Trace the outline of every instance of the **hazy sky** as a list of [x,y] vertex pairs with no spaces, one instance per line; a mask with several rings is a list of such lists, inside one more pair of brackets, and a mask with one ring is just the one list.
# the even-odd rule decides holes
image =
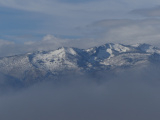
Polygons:
[[[159,28],[160,20],[160,1],[158,0],[94,0],[0,0],[0,50],[6,48],[12,48],[11,52],[15,53],[21,53],[17,51],[22,51],[19,47],[26,48],[24,51],[28,52],[29,51],[45,49],[47,45],[53,46],[52,49],[55,49],[60,46],[75,46],[73,47],[81,46],[84,48],[102,44],[109,42],[130,44],[141,43],[147,43],[159,46],[160,45],[159,40],[160,34],[159,36],[160,26]],[[17,44],[21,44],[21,46],[17,47]],[[9,55],[8,52],[4,54]]]

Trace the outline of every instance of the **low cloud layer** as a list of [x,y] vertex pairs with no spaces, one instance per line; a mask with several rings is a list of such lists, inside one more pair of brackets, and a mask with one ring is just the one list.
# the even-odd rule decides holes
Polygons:
[[21,120],[36,120],[34,119],[43,120],[54,120],[52,119],[61,120],[100,120],[104,120],[108,119],[113,120],[149,120],[153,119],[155,120],[159,120],[160,105],[159,100],[160,102],[159,89],[160,91],[159,71],[160,71],[158,67],[147,67],[149,68],[142,69],[138,71],[137,69],[123,73],[123,72],[115,75],[111,77],[104,75],[100,75],[102,76],[97,78],[83,77],[71,77],[63,78],[61,82],[54,84],[51,82],[38,84],[26,90],[9,95],[4,95],[0,97],[0,119],[9,120],[14,120],[12,119]]

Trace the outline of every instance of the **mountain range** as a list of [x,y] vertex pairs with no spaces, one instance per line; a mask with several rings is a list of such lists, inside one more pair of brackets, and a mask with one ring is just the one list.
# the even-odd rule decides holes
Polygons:
[[102,71],[109,72],[109,71],[124,70],[130,68],[134,68],[142,66],[146,66],[149,64],[160,64],[160,49],[148,44],[125,45],[121,44],[108,43],[100,46],[94,47],[87,49],[82,49],[70,47],[61,47],[56,50],[46,51],[39,51],[31,53],[24,54],[4,57],[0,58],[0,74],[1,78],[0,85],[3,86],[10,84],[13,85],[30,85],[39,81],[47,80],[48,79],[52,79],[57,80],[59,76],[63,76],[67,73],[75,74],[90,74]]

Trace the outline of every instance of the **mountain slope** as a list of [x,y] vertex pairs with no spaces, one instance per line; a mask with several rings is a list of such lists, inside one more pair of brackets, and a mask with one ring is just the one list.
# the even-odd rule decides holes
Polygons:
[[147,44],[126,45],[109,43],[104,45],[87,49],[83,49],[73,48],[62,47],[54,51],[40,51],[32,53],[1,58],[0,61],[0,73],[6,75],[6,76],[10,76],[28,85],[44,79],[53,78],[55,79],[60,75],[67,72],[72,72],[83,73],[94,72],[103,70],[107,71],[112,70],[118,68],[122,68],[124,69],[129,67],[133,67],[150,64],[151,63],[159,63],[160,61],[160,49]]

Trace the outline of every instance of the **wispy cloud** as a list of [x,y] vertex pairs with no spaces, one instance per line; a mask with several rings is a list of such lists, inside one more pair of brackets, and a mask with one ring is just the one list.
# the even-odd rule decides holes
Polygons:
[[99,38],[99,42],[103,43],[110,42],[129,44],[144,43],[148,43],[154,45],[160,45],[159,42],[160,35],[159,34],[160,26],[159,28],[160,20],[158,19],[144,19],[140,20],[122,19],[110,19],[112,20],[107,20],[99,21],[89,25],[84,28],[84,33],[89,36],[95,38]]
[[[152,1],[148,0],[147,1],[141,0],[130,1],[124,0],[102,0],[98,1],[94,0],[81,1],[65,0],[57,1],[59,0],[22,0],[24,1],[16,0],[0,0],[0,12],[2,13],[1,17],[2,17],[0,24],[1,26],[0,31],[1,35],[1,39],[4,39],[16,42],[17,43],[21,43],[21,45],[16,44],[9,48],[16,53],[20,51],[26,52],[30,51],[55,49],[61,46],[69,46],[76,47],[82,46],[82,48],[85,48],[102,44],[109,42],[121,43],[128,44],[143,43],[147,43],[155,45],[159,45],[159,38],[160,36],[158,32],[160,30],[159,23],[160,23],[158,18],[154,19],[144,19],[142,16],[138,21],[136,16],[129,17],[132,15],[127,13],[132,10],[132,13],[147,15],[151,13],[150,17],[156,10],[156,17],[159,13],[159,7],[148,9],[136,9],[139,8],[147,8],[155,5],[160,4],[160,1],[156,0]],[[79,39],[70,39],[70,35],[73,38],[73,36]],[[42,37],[48,34],[44,39]],[[66,36],[63,40],[62,36]],[[3,51],[5,50],[3,46]]]
[[137,9],[133,10],[129,13],[134,14],[135,14],[147,17],[160,17],[160,6],[155,6],[157,7],[149,8]]
[[14,42],[11,42],[6,40],[0,39],[0,46],[13,45],[14,45]]
[[[160,4],[160,2],[156,0],[152,1],[148,0],[146,1],[142,0],[138,1],[138,0],[133,1],[121,0],[98,0],[100,1],[92,0],[81,1],[65,0],[22,0],[0,0],[0,4],[1,20],[0,24],[1,26],[0,30],[2,35],[21,34],[44,34],[42,35],[49,34],[57,35],[74,36],[82,36],[82,34],[74,28],[85,26],[96,21],[107,19],[117,19],[134,18],[136,17],[131,17],[130,14],[126,14],[131,10],[139,8],[150,7],[155,5]],[[143,4],[145,1],[145,5]]]
[[0,40],[0,57],[9,56],[18,54],[22,54],[30,52],[39,51],[45,50],[44,51],[59,49],[58,48],[63,46],[68,47],[72,47],[85,48],[92,47],[98,44],[97,43],[97,42],[92,39],[87,38],[85,39],[70,39],[55,37],[54,35],[48,34],[49,35],[45,35],[41,40],[30,40],[28,39],[28,42],[26,39],[32,37],[33,36],[15,36],[19,39],[25,40],[21,43],[12,42],[5,40]]

